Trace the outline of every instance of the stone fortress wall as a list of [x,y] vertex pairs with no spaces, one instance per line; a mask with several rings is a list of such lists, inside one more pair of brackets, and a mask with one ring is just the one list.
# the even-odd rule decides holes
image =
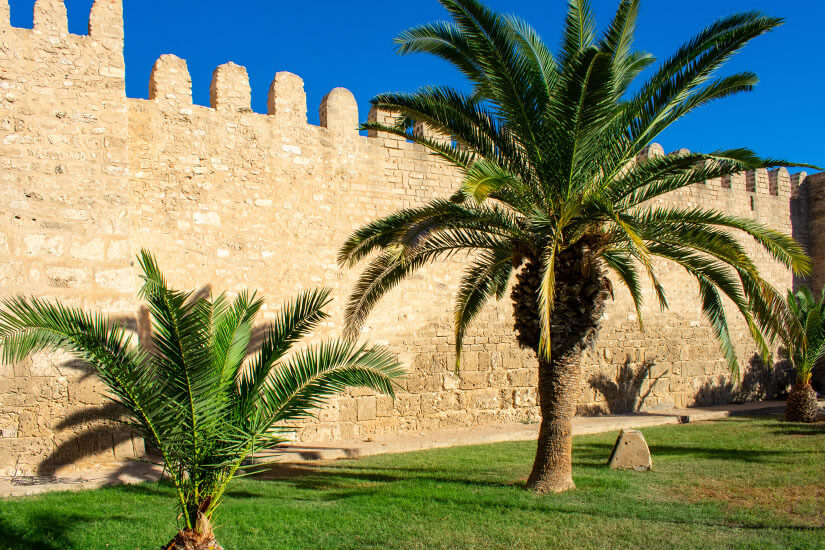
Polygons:
[[[10,28],[8,0],[0,0],[0,192],[4,206],[0,219],[0,295],[30,294],[112,314],[145,336],[148,318],[137,299],[136,253],[144,246],[155,252],[173,286],[211,291],[257,289],[268,299],[263,318],[302,288],[330,286],[334,296],[331,319],[313,337],[317,339],[340,334],[344,301],[359,271],[338,269],[337,249],[351,231],[375,217],[453,193],[459,174],[418,146],[390,135],[359,136],[357,104],[350,91],[334,88],[320,104],[320,126],[309,125],[302,79],[288,72],[277,73],[269,90],[267,115],[251,112],[249,79],[244,68],[230,63],[215,69],[210,90],[211,107],[194,105],[186,62],[170,54],[160,57],[151,75],[149,100],[126,98],[121,0],[95,0],[86,37],[69,34],[62,0],[36,0],[33,29]],[[519,350],[512,335],[509,299],[485,309],[468,336],[461,371],[453,371],[452,298],[460,279],[461,259],[426,269],[393,291],[370,316],[363,337],[396,350],[409,373],[396,400],[357,390],[335,400],[297,434],[301,440],[356,439],[379,435],[537,419],[535,361],[529,352]],[[670,311],[660,312],[651,290],[646,288],[645,329],[641,332],[628,294],[620,288],[607,313],[599,342],[588,358],[588,373],[581,399],[582,413],[614,412],[633,407],[652,409],[761,397],[773,389],[747,364],[754,351],[743,322],[731,313],[732,330],[745,372],[742,387],[732,385],[718,347],[700,313],[696,284],[675,267],[662,265],[661,278],[668,291]],[[69,468],[142,454],[142,441],[116,427],[99,383],[88,367],[56,353],[0,368],[0,475],[52,474],[65,464]],[[721,181],[709,181],[672,194],[666,201],[684,206],[705,206],[757,219],[777,229],[798,234],[822,263],[816,227],[825,220],[820,202],[825,178],[780,170],[746,173]],[[747,242],[769,280],[783,289],[793,284],[791,275]],[[645,154],[665,154],[655,143]],[[387,117],[373,110],[367,118]]]

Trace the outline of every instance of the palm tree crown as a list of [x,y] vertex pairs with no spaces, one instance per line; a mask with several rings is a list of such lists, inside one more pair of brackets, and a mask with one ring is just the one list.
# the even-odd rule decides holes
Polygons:
[[[778,26],[782,20],[751,11],[716,20],[662,63],[645,82],[637,83],[642,72],[654,63],[652,56],[632,49],[640,1],[622,0],[610,26],[598,36],[588,0],[570,0],[560,51],[554,56],[529,25],[517,17],[493,13],[475,0],[439,0],[453,19],[408,29],[396,38],[400,54],[431,53],[458,67],[473,85],[470,94],[446,87],[427,87],[412,93],[385,93],[373,98],[374,107],[397,114],[397,124],[364,123],[365,129],[389,132],[420,144],[462,170],[463,180],[455,196],[392,214],[358,229],[340,250],[339,263],[353,265],[377,251],[357,283],[346,312],[350,334],[355,334],[376,302],[394,285],[427,263],[466,251],[475,253],[458,291],[454,308],[457,359],[466,327],[491,297],[503,298],[513,273],[519,271],[519,283],[514,291],[518,340],[548,362],[555,350],[567,350],[569,341],[592,336],[597,324],[567,335],[565,320],[586,302],[601,301],[613,288],[602,274],[606,268],[626,287],[641,314],[643,275],[651,281],[662,308],[667,306],[665,292],[657,277],[654,261],[657,257],[681,265],[698,283],[702,308],[732,369],[737,365],[722,298],[726,296],[745,320],[760,349],[766,353],[787,312],[781,294],[763,279],[734,232],[751,236],[774,257],[800,275],[809,272],[809,260],[793,238],[751,220],[708,209],[654,206],[655,198],[696,183],[758,168],[792,165],[785,161],[760,158],[747,148],[651,157],[641,155],[655,137],[681,117],[708,102],[752,89],[758,78],[750,71],[717,78],[715,72],[750,40]],[[448,138],[440,139],[414,131],[417,122]]]
[[312,332],[326,316],[323,309],[329,302],[329,290],[306,291],[282,307],[264,331],[260,348],[248,358],[255,319],[263,301],[244,291],[231,301],[224,293],[212,299],[196,298],[193,293],[170,290],[153,256],[144,249],[139,258],[143,272],[140,296],[146,300],[154,321],[151,341],[134,345],[125,329],[99,314],[92,314],[33,298],[8,298],[0,312],[0,341],[5,362],[14,362],[40,350],[63,349],[90,363],[111,392],[110,397],[124,408],[133,427],[161,452],[166,470],[175,486],[187,529],[201,531],[222,499],[227,484],[250,453],[282,443],[290,423],[310,415],[331,396],[350,386],[363,386],[394,396],[393,379],[402,374],[399,364],[387,350],[343,341],[326,341],[286,355],[295,342]]
[[795,292],[788,291],[787,298],[788,305],[792,313],[791,321],[796,327],[787,329],[786,334],[791,335],[796,334],[800,336],[787,338],[785,344],[796,371],[796,383],[803,385],[810,383],[813,369],[816,365],[825,355],[825,290],[824,288],[818,301],[809,288],[803,286]]

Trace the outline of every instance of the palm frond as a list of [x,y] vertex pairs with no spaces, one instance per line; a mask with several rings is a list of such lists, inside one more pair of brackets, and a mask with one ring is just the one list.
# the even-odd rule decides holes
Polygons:
[[592,45],[595,39],[595,18],[588,0],[569,0],[564,32],[562,38],[561,55],[559,56],[561,66],[567,66],[580,53]]
[[273,371],[262,394],[257,415],[264,420],[259,426],[261,430],[268,430],[275,422],[292,421],[307,417],[311,412],[324,404],[329,397],[348,387],[359,387],[368,388],[394,397],[393,380],[402,375],[403,371],[389,350],[343,341],[327,341],[300,351],[279,369]]
[[301,292],[297,297],[282,306],[273,320],[266,329],[264,338],[258,351],[254,354],[246,368],[237,372],[237,399],[241,416],[249,414],[255,400],[259,398],[261,389],[265,386],[271,371],[278,361],[282,359],[292,345],[311,332],[328,316],[323,309],[330,303],[330,289],[324,288]]
[[513,251],[507,248],[482,252],[466,271],[461,283],[455,302],[454,313],[456,364],[456,370],[460,365],[464,337],[471,322],[478,314],[490,298],[494,296],[500,300],[506,291],[512,271]]

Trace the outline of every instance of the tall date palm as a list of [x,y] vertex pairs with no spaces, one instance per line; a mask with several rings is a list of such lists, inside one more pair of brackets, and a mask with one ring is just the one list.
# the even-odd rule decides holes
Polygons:
[[[737,365],[728,325],[724,296],[744,318],[755,341],[764,352],[782,325],[783,297],[763,279],[734,232],[752,237],[778,261],[799,273],[807,273],[810,264],[799,245],[788,236],[750,220],[707,209],[663,206],[655,199],[692,184],[744,171],[789,163],[759,157],[745,149],[651,157],[640,155],[656,136],[681,117],[711,101],[751,89],[758,79],[750,71],[717,78],[715,72],[750,40],[778,26],[781,20],[754,12],[740,13],[715,21],[662,63],[645,82],[637,83],[641,73],[655,62],[650,55],[632,49],[640,2],[623,0],[608,28],[598,36],[588,0],[570,0],[560,50],[554,56],[532,28],[521,19],[492,12],[475,0],[439,0],[453,20],[422,25],[401,33],[396,40],[401,54],[431,53],[452,63],[473,85],[469,94],[449,87],[427,87],[412,93],[385,93],[372,99],[373,106],[397,116],[397,123],[367,122],[362,128],[398,135],[422,145],[460,169],[464,178],[454,196],[397,212],[354,231],[339,253],[340,264],[349,266],[371,257],[352,293],[345,313],[350,335],[355,335],[376,302],[392,287],[427,263],[468,251],[472,257],[457,294],[454,308],[457,362],[466,328],[490,298],[505,296],[515,273],[512,289],[516,337],[521,346],[535,351],[538,362],[538,396],[542,416],[537,453],[527,486],[539,492],[560,492],[574,487],[571,472],[571,424],[580,385],[582,354],[598,334],[600,319],[613,288],[608,273],[627,288],[640,315],[642,303],[642,278],[648,278],[663,309],[668,304],[656,272],[657,258],[679,264],[697,281],[701,306],[731,368]],[[418,122],[449,139],[439,139],[414,131]]]
[[166,548],[200,550],[219,548],[211,526],[212,515],[223,499],[228,484],[246,458],[256,450],[268,449],[284,441],[290,423],[307,416],[330,397],[350,386],[364,386],[393,396],[393,380],[403,372],[389,350],[333,339],[296,351],[289,350],[300,338],[312,332],[327,315],[322,309],[329,303],[329,290],[307,291],[282,307],[264,332],[260,349],[248,358],[255,319],[263,301],[244,291],[231,301],[224,293],[212,299],[196,298],[193,293],[170,290],[152,255],[144,250],[138,259],[143,270],[141,296],[147,301],[153,320],[152,340],[134,346],[126,330],[99,314],[91,314],[34,298],[7,298],[0,310],[0,341],[3,361],[12,362],[42,350],[62,349],[91,364],[110,391],[110,397],[125,408],[130,424],[161,452],[165,469],[175,487],[184,527]]

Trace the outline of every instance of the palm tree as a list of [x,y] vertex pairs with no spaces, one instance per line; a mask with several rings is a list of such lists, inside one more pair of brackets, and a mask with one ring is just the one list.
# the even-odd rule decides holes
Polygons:
[[[560,51],[554,56],[529,25],[516,17],[496,14],[474,0],[439,0],[453,19],[408,29],[396,38],[400,54],[427,52],[449,61],[468,78],[473,88],[469,94],[449,87],[427,87],[413,93],[385,93],[372,99],[373,106],[396,117],[397,123],[367,122],[361,128],[393,134],[422,145],[463,172],[460,188],[452,197],[394,213],[356,230],[340,250],[339,263],[352,266],[376,252],[357,282],[346,308],[347,335],[354,336],[377,301],[391,288],[425,264],[466,252],[473,255],[457,293],[454,311],[457,365],[466,328],[490,298],[506,296],[512,274],[516,279],[511,292],[517,342],[537,353],[541,422],[537,453],[527,486],[539,492],[562,491],[575,487],[571,476],[571,424],[580,385],[582,353],[598,335],[600,319],[613,287],[607,273],[627,287],[641,315],[643,274],[650,279],[663,309],[667,303],[654,261],[657,257],[678,264],[697,280],[702,309],[731,368],[737,367],[723,297],[742,315],[763,353],[781,325],[783,297],[763,279],[733,231],[752,237],[777,260],[798,273],[808,273],[809,261],[794,239],[755,222],[712,210],[656,205],[656,198],[695,183],[744,171],[789,163],[758,157],[747,148],[636,159],[657,135],[681,117],[707,102],[751,89],[758,79],[750,72],[714,79],[714,73],[750,40],[781,24],[781,20],[750,11],[720,19],[691,39],[638,86],[637,77],[655,60],[632,47],[640,1],[622,0],[608,29],[598,38],[588,0],[570,0]],[[428,137],[413,129],[418,122],[450,140]]]
[[[811,384],[813,367],[825,356],[825,288],[818,302],[808,287],[802,287],[795,293],[788,291],[787,302],[792,313],[791,322],[796,326],[783,332],[784,342],[796,371],[796,377],[788,396],[785,415],[787,420],[795,422],[814,422],[817,416],[818,406],[816,393]],[[797,334],[796,338],[788,336],[792,334]]]
[[327,316],[322,309],[329,303],[329,290],[306,291],[282,307],[266,329],[259,350],[247,359],[255,318],[263,301],[244,291],[231,301],[224,293],[213,299],[194,298],[192,293],[170,290],[152,254],[144,250],[138,258],[143,272],[140,296],[146,300],[154,321],[151,342],[134,345],[124,328],[106,318],[35,298],[8,298],[0,312],[0,342],[5,362],[14,362],[41,350],[62,349],[91,364],[110,391],[109,397],[125,409],[132,427],[161,452],[166,472],[175,487],[184,527],[167,548],[220,549],[211,527],[212,516],[222,500],[227,485],[245,459],[256,450],[268,449],[284,441],[290,423],[310,415],[331,396],[350,386],[364,386],[393,396],[393,380],[403,371],[388,350],[337,340],[326,341],[287,355],[294,343],[314,330]]

